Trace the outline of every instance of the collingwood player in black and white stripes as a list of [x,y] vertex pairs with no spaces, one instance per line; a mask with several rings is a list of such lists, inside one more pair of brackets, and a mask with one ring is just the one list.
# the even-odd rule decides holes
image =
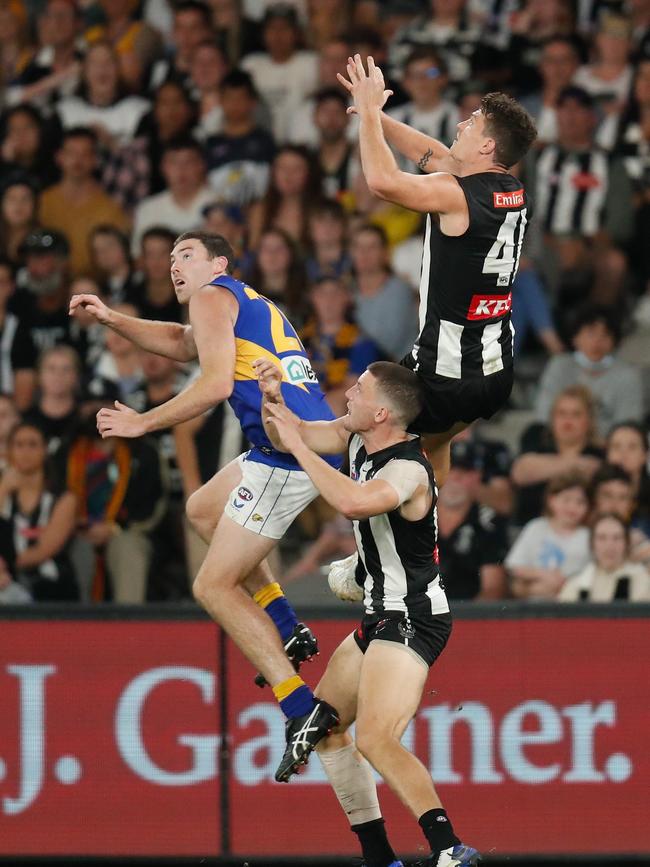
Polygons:
[[[432,470],[422,451],[419,438],[406,430],[423,406],[419,378],[407,368],[390,362],[373,362],[347,393],[348,415],[330,422],[301,421],[284,405],[280,388],[283,373],[270,361],[261,358],[255,364],[261,390],[265,397],[262,416],[267,434],[275,448],[292,454],[329,504],[353,521],[364,588],[364,616],[357,630],[346,638],[333,655],[315,694],[337,707],[341,724],[316,747],[329,780],[360,842],[367,867],[402,867],[387,839],[369,762],[417,819],[431,847],[431,855],[421,863],[430,867],[469,867],[478,863],[478,852],[458,840],[426,769],[399,741],[419,705],[429,669],[444,648],[451,630],[451,616],[438,568],[436,500],[437,494]],[[319,456],[348,451],[351,477],[346,478]],[[347,731],[356,720],[356,743]]]
[[[420,283],[419,334],[413,349],[401,363],[417,372],[425,393],[425,408],[412,429],[427,435],[425,444],[439,485],[443,484],[449,469],[449,444],[454,435],[478,418],[488,418],[504,405],[512,389],[513,336],[510,318],[512,291],[531,208],[521,182],[508,170],[523,157],[537,135],[534,123],[524,108],[503,93],[486,94],[479,109],[459,124],[457,136],[450,148],[381,112],[390,91],[385,91],[383,75],[369,56],[367,74],[359,55],[348,61],[348,79],[338,76],[354,98],[353,109],[360,117],[359,140],[363,171],[370,190],[378,197],[427,214]],[[387,141],[429,174],[418,175],[400,171]]]

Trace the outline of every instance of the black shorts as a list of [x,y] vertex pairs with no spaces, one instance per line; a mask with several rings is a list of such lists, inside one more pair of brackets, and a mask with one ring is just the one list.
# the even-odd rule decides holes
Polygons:
[[387,611],[377,614],[365,614],[357,630],[353,633],[355,642],[364,654],[372,640],[378,640],[394,642],[407,647],[423,660],[427,666],[431,667],[446,645],[452,628],[452,619],[450,613],[408,618],[404,613]]
[[[409,427],[411,431],[422,434],[446,432],[459,422],[469,424],[480,418],[488,419],[504,406],[510,395],[513,383],[513,369],[511,367],[488,376],[456,379],[426,372],[419,368],[416,372],[424,391],[424,409]],[[414,369],[414,361],[410,353],[399,362],[410,369]]]

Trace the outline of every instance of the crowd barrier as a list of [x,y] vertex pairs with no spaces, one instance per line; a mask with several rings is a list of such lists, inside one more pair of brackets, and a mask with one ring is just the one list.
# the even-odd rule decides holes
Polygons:
[[[193,607],[106,608],[38,607],[0,610],[0,861],[19,856],[261,856],[287,858],[356,854],[355,840],[315,758],[290,784],[276,784],[272,777],[284,747],[284,720],[269,690],[254,686],[252,668],[220,631]],[[650,825],[648,821],[650,605],[573,606],[512,605],[458,606],[451,642],[430,674],[420,711],[403,738],[429,769],[460,834],[489,856],[650,854]],[[421,836],[415,823],[382,783],[379,790],[393,846],[401,853],[420,854]],[[321,656],[305,669],[308,683],[315,684],[332,650],[356,626],[353,618],[327,617],[320,610],[310,622],[320,639]]]

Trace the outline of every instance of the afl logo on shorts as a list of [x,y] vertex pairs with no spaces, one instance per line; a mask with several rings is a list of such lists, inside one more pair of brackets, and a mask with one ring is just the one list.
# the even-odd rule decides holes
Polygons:
[[253,498],[253,494],[248,488],[241,486],[237,492],[237,497],[249,503]]

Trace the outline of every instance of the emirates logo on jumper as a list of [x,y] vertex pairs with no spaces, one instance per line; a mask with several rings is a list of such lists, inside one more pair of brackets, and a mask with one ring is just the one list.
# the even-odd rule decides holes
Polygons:
[[496,208],[516,208],[524,206],[524,190],[522,188],[518,190],[505,192],[503,191],[497,191],[493,192],[493,206]]
[[489,319],[505,316],[511,309],[512,303],[512,296],[510,292],[508,295],[474,295],[471,300],[467,315],[467,319],[471,321]]

